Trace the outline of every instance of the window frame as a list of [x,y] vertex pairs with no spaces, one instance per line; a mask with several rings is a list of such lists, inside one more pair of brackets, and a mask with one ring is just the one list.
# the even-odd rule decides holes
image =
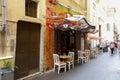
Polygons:
[[[39,2],[36,0],[25,0],[25,16],[33,17],[34,18],[38,18],[38,12],[39,12],[38,8]],[[31,5],[32,3],[32,7]],[[27,2],[28,1],[30,2]],[[33,6],[33,4],[34,4],[34,5]]]

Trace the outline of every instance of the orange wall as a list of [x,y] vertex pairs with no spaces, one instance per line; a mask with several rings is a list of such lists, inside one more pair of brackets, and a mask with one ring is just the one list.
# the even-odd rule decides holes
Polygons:
[[[46,54],[45,52],[46,58],[46,69],[52,69],[53,67],[53,55],[52,57],[53,53],[53,31],[51,27],[53,26],[49,24],[51,23],[50,22],[47,18],[51,18],[50,17],[52,16],[52,12],[55,12],[57,16],[61,16],[66,17],[66,13],[68,13],[68,9],[64,7],[63,6],[58,4],[56,5],[54,5],[48,2],[50,0],[47,0],[47,5],[46,10],[47,14],[46,12],[46,18],[47,16],[46,21]],[[71,14],[75,13],[71,11],[70,11]],[[49,11],[48,9],[49,6]]]
[[72,14],[76,14],[78,13],[72,10],[67,10],[69,9],[60,4],[55,4],[57,5],[51,4],[49,1],[51,0],[45,0],[47,1],[46,6],[47,4],[46,9],[46,54],[45,52],[46,56],[46,69],[51,69],[53,66],[53,56],[52,58],[53,52],[53,33],[52,28],[51,30],[52,24],[50,27],[51,22],[47,19],[50,18],[52,16],[53,12],[57,14],[55,15],[58,16],[67,17],[67,13],[71,14],[74,15]]
[[51,32],[53,32],[47,25],[46,28],[46,69],[49,68],[47,69],[51,69],[53,65],[53,59],[52,61],[53,57],[52,59],[53,49],[53,33]]

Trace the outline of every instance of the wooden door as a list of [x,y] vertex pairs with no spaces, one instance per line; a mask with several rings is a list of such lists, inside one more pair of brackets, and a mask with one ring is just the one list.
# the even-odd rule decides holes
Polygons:
[[15,69],[15,80],[19,78],[27,76],[27,75],[35,73],[39,71],[39,62],[40,58],[39,60],[40,56],[39,58],[40,46],[40,24],[36,24],[27,22],[19,21],[17,25],[17,33],[16,48],[16,54],[15,61],[15,65],[18,66],[18,69]]

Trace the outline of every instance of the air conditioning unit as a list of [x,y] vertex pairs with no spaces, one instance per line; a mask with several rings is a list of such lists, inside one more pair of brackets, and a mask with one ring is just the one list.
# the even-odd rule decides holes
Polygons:
[[14,80],[14,71],[10,69],[1,69],[0,72],[0,80]]

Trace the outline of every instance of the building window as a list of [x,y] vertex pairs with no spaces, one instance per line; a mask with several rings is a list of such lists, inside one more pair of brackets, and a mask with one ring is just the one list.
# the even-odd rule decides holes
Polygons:
[[107,31],[110,31],[110,26],[111,25],[107,24]]
[[25,14],[26,16],[35,17],[36,19],[37,15],[37,2],[34,0],[25,0]]

